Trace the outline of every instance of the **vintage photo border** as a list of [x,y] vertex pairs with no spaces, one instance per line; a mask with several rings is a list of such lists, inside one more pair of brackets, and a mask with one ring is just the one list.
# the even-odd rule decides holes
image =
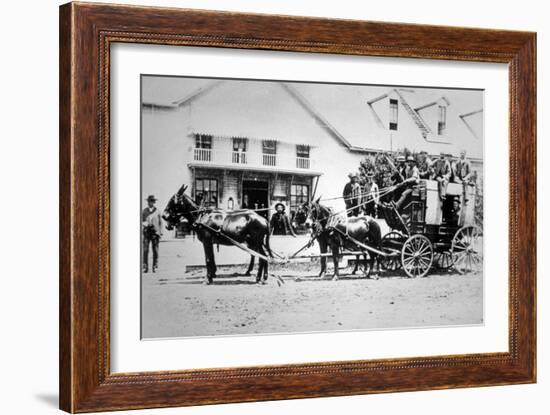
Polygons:
[[[327,396],[535,382],[536,375],[536,33],[280,16],[82,3],[70,3],[60,7],[60,408],[70,412],[82,412]],[[509,352],[415,358],[313,363],[237,368],[114,374],[110,373],[110,286],[109,107],[110,45],[114,43],[131,43],[219,47],[378,56],[508,63],[510,76],[510,233]]]

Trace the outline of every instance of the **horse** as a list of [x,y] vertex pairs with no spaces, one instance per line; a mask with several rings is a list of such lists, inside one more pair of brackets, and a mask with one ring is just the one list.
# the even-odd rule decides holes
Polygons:
[[[183,218],[187,219],[195,231],[199,240],[203,245],[207,272],[205,283],[210,285],[216,276],[216,267],[213,244],[234,246],[235,242],[246,245],[249,249],[258,253],[265,257],[273,257],[269,242],[270,234],[269,224],[267,220],[252,210],[243,209],[230,212],[215,208],[201,208],[185,191],[188,186],[184,184],[169,200],[162,215],[167,224],[166,228],[171,231]],[[255,282],[265,284],[268,276],[268,263],[266,259],[259,257],[259,266]],[[249,267],[245,275],[250,275],[254,265],[254,255],[252,255]]]
[[[340,248],[354,250],[361,249],[344,235],[347,235],[361,243],[366,244],[380,250],[382,239],[380,226],[373,218],[366,216],[344,218],[335,215],[331,208],[319,204],[320,198],[310,203],[305,203],[297,209],[295,220],[301,224],[305,223],[312,227],[313,234],[319,245],[322,254],[327,253],[327,249],[330,245],[334,266],[333,280],[339,280],[339,272],[338,265]],[[374,268],[378,254],[369,251],[369,269],[365,276],[369,277]],[[324,278],[326,273],[326,257],[321,255],[321,270],[318,278]],[[360,260],[358,255],[352,275],[357,272]],[[363,257],[366,263],[366,252]]]

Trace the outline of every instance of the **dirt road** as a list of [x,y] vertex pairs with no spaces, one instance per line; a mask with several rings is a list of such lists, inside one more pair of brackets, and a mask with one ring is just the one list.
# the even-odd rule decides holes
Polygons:
[[220,267],[214,284],[209,286],[203,285],[204,269],[198,269],[188,272],[178,269],[160,269],[158,274],[144,274],[142,278],[143,334],[145,338],[299,332],[453,325],[481,324],[483,319],[483,280],[481,275],[431,274],[427,278],[410,279],[398,274],[384,275],[378,280],[367,279],[362,276],[347,275],[351,270],[343,270],[344,275],[339,281],[319,280],[315,278],[320,266],[315,261],[293,265],[292,272],[282,266],[272,268],[272,273],[279,276],[285,283],[281,284],[274,278],[270,278],[267,285],[256,285],[254,276],[247,277],[235,274],[244,272],[243,267]]

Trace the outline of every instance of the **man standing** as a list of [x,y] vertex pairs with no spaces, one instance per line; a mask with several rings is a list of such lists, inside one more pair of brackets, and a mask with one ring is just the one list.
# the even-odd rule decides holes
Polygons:
[[343,192],[343,196],[346,207],[348,217],[354,216],[358,216],[359,212],[359,207],[361,196],[361,187],[358,181],[358,175],[355,173],[351,173],[347,176],[349,176],[350,180],[345,186]]
[[438,184],[438,188],[440,199],[443,201],[446,197],[447,183],[448,185],[451,175],[451,166],[449,162],[445,157],[445,153],[441,151],[440,156],[434,163],[434,177]]
[[289,234],[295,236],[296,236],[293,229],[289,219],[285,212],[285,206],[282,202],[275,203],[275,212],[272,216],[270,222],[271,231],[273,235],[285,235]]
[[364,203],[364,208],[365,214],[375,218],[377,217],[377,207],[379,203],[379,189],[378,185],[374,181],[374,172],[370,172],[366,174],[367,180],[364,191],[365,195]]
[[465,202],[468,201],[468,187],[471,183],[471,168],[470,161],[466,159],[466,151],[462,150],[460,154],[460,159],[456,162],[455,167],[455,172],[454,176],[457,183],[462,183],[463,187],[463,193]]
[[159,241],[162,235],[162,218],[155,204],[157,200],[154,195],[151,195],[146,199],[148,206],[143,209],[142,214],[143,244],[143,272],[148,273],[148,267],[149,245],[152,245],[153,257],[153,266],[152,270],[154,274],[158,267],[158,261]]

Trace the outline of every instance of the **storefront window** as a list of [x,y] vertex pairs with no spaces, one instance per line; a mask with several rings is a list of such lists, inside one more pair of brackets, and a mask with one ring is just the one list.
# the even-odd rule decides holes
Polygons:
[[301,184],[292,184],[291,187],[291,210],[295,210],[297,208],[301,205],[309,201],[309,186]]
[[218,201],[217,190],[218,188],[216,179],[204,178],[199,178],[195,180],[195,199],[198,204],[202,206],[209,207],[218,207]]

